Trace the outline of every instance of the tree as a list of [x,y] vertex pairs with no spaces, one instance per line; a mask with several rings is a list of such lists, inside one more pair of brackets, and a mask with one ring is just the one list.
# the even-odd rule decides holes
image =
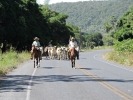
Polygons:
[[108,23],[106,23],[105,25],[104,23],[104,28],[107,34],[112,28],[112,25]]
[[132,33],[133,29],[133,16],[132,18],[133,12],[133,6],[132,8],[131,6],[130,11],[126,12],[119,20],[117,23],[116,30],[114,34],[113,35],[113,36],[116,40],[121,41],[129,39],[133,39],[133,31]]
[[111,21],[112,29],[116,30],[115,29],[115,28],[117,20],[115,16],[111,16]]

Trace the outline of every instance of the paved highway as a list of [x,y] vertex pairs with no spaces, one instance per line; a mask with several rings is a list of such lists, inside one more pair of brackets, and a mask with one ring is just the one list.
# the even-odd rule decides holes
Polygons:
[[108,52],[108,50],[95,50],[97,51],[85,52],[80,52],[80,59],[76,61],[76,69],[71,69],[71,64],[69,60],[51,60],[45,58],[45,56],[41,62],[40,67],[41,68],[33,68],[33,61],[31,60],[26,62],[22,64],[16,69],[11,72],[5,77],[0,81],[0,100],[133,100],[133,68],[126,66],[121,65],[111,62],[105,60],[102,55],[106,52]]

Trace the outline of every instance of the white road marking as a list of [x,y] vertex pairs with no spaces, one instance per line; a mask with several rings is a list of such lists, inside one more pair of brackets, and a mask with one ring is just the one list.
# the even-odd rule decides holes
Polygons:
[[33,77],[35,74],[37,68],[36,66],[33,72],[29,81],[29,84],[27,89],[27,93],[26,100],[30,100],[30,94],[32,81]]
[[99,56],[101,54],[96,54],[98,55],[94,55],[94,59],[98,60],[99,61],[103,62],[116,67],[122,69],[132,72],[133,72],[133,70],[132,70],[125,68],[119,66],[108,62],[106,61],[101,60],[96,58],[96,56]]

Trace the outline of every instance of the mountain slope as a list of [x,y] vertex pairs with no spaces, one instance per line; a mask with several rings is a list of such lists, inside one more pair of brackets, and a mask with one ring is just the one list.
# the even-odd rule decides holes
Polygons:
[[106,32],[103,29],[104,24],[110,22],[111,16],[115,16],[116,18],[117,19],[121,17],[125,12],[129,10],[129,9],[133,4],[132,0],[111,0],[107,1],[86,1],[82,2],[66,3],[60,3],[49,5],[49,8],[56,11],[60,13],[64,13],[68,15],[70,17],[67,19],[67,23],[75,25],[81,28],[82,30],[83,31],[88,33],[91,32]]

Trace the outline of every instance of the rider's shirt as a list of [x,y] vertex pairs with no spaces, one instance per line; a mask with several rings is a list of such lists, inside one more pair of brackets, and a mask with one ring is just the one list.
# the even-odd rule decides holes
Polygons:
[[69,44],[69,48],[76,47],[77,47],[77,42],[75,41],[70,41]]
[[41,46],[39,41],[34,41],[32,44],[32,46],[36,46],[40,47]]

